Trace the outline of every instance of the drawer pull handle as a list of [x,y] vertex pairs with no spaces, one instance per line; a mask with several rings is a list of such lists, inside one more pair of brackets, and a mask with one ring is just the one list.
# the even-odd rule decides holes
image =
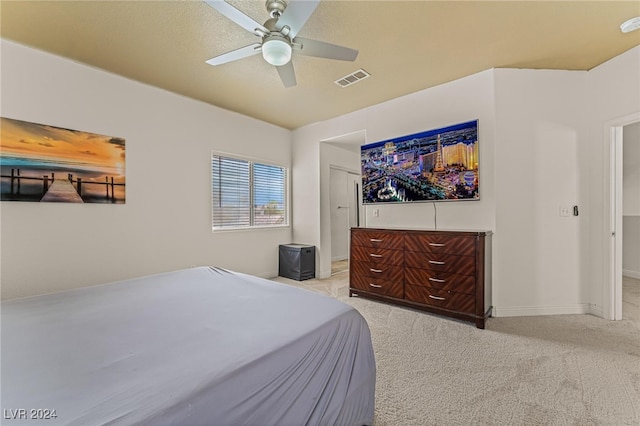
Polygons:
[[442,283],[446,282],[446,280],[440,279],[429,277],[429,281],[438,282],[438,283]]
[[382,256],[383,255],[377,254],[370,254],[370,257],[381,258]]
[[444,265],[445,263],[446,262],[439,261],[435,261],[429,260],[428,262],[431,264],[440,265]]
[[441,243],[429,243],[428,242],[429,246],[438,247],[442,247],[446,245],[447,244]]
[[383,286],[381,285],[377,285],[372,283],[368,284],[372,287],[376,288],[380,288]]
[[370,242],[381,242],[384,240],[380,239],[376,239],[372,238],[371,237]]
[[382,270],[370,268],[370,271],[373,272],[377,273],[381,273],[383,272]]
[[437,300],[445,300],[445,298],[444,297],[440,297],[431,295],[428,295],[429,298]]

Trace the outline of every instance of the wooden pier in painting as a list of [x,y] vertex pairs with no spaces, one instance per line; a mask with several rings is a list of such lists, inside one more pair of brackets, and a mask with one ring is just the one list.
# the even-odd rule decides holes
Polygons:
[[113,177],[105,176],[105,181],[101,182],[92,180],[85,180],[70,173],[69,172],[66,179],[57,179],[54,173],[40,177],[21,175],[20,169],[11,169],[11,175],[1,175],[0,177],[10,179],[10,195],[21,195],[21,180],[42,181],[42,197],[39,201],[46,202],[62,202],[83,203],[83,188],[87,185],[104,185],[105,193],[105,200],[116,202],[116,187],[125,187],[125,182],[119,183],[115,182]]
[[64,180],[54,180],[52,184],[40,201],[43,202],[55,202],[78,203],[83,203],[83,201],[71,182],[63,179]]

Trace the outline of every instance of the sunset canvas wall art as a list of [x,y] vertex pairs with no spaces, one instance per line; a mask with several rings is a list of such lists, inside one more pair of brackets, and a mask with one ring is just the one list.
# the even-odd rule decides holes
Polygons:
[[124,204],[126,199],[125,194],[125,139],[81,131],[1,117],[0,122],[0,201],[11,201]]

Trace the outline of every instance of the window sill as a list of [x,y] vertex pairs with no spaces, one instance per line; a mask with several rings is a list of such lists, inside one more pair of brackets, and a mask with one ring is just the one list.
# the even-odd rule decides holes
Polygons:
[[237,231],[245,231],[264,230],[277,229],[281,230],[286,228],[290,228],[290,225],[281,225],[261,226],[239,227],[212,228],[212,233],[236,232]]

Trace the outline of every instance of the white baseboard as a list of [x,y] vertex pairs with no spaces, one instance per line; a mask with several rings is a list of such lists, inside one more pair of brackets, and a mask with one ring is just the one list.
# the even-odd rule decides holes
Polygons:
[[604,318],[604,313],[601,307],[599,307],[593,304],[588,304],[589,306],[589,311],[586,313],[602,318]]
[[330,269],[326,270],[319,271],[319,276],[318,274],[318,270],[316,273],[316,278],[321,279],[327,278],[331,277],[331,269],[329,268]]
[[628,277],[638,279],[640,279],[640,272],[626,269],[623,269],[622,271],[622,275]]
[[585,303],[581,304],[560,306],[547,306],[525,307],[493,307],[492,316],[497,317],[533,316],[552,315],[577,314],[592,314],[602,316],[595,313],[591,304]]

